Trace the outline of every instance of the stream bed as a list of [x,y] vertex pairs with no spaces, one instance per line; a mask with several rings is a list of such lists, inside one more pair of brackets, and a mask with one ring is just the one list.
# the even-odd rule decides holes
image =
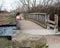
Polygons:
[[0,28],[0,36],[12,36],[13,32],[14,29],[15,31],[16,27],[17,26],[3,26],[1,27]]

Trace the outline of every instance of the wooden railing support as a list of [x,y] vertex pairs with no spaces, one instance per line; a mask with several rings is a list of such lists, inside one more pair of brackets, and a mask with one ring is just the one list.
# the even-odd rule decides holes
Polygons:
[[[51,29],[49,28],[52,27],[54,28],[54,32],[58,32],[58,16],[59,15],[55,14],[54,19],[54,21],[50,20],[50,16],[48,16],[47,25],[47,29]],[[51,24],[50,25],[50,23],[51,23]]]

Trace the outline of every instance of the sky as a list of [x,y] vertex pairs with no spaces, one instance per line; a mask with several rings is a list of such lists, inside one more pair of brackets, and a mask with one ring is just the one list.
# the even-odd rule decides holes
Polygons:
[[[10,11],[16,9],[18,6],[18,1],[20,0],[0,0],[0,7],[2,5],[2,10],[5,10]],[[3,3],[4,4],[2,4],[2,3]]]
[[[2,10],[6,10],[9,11],[14,10],[19,6],[18,2],[20,1],[18,0],[0,0],[0,7],[2,3],[3,3],[2,7],[3,5]],[[22,0],[21,0],[22,2],[24,1]],[[20,6],[22,5],[21,3]],[[31,1],[32,1],[33,0],[31,0]],[[37,1],[38,3],[38,0]]]
[[[20,2],[20,5],[19,5],[19,1],[20,0],[5,0],[0,0],[0,8],[1,6],[2,5],[2,10],[5,10],[10,11],[14,10],[19,6],[20,6],[22,5],[21,2]],[[42,0],[36,0],[36,4],[40,4],[38,3],[44,1]],[[22,1],[23,3],[23,0],[21,0],[20,1]],[[33,2],[33,0],[30,1]],[[54,0],[54,1],[55,1],[56,0]],[[2,4],[2,3],[3,3],[4,4]]]

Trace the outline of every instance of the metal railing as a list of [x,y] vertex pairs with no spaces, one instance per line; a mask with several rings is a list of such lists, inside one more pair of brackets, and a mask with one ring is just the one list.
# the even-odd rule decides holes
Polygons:
[[45,13],[29,13],[27,14],[26,14],[25,18],[35,22],[36,23],[40,24],[41,26],[47,29],[52,29],[50,28],[51,26],[54,30],[54,32],[58,32],[58,15],[56,13],[54,16],[54,21],[51,20],[49,15]]
[[39,24],[43,27],[47,28],[47,24],[48,16],[46,13],[30,13],[26,14],[25,18],[28,19],[29,19],[33,20]]

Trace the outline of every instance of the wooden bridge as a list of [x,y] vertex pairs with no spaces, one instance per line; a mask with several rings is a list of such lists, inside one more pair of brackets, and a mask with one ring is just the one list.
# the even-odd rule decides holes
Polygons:
[[[22,14],[18,15],[24,19],[17,21],[17,28],[19,28],[19,30],[14,31],[15,33],[12,38],[12,41],[16,41],[20,43],[20,41],[25,40],[25,39],[31,37],[29,36],[33,37],[34,36],[35,37],[40,36],[39,39],[42,35],[43,36],[47,39],[49,47],[50,48],[57,48],[58,47],[59,48],[60,46],[60,42],[59,44],[60,38],[58,36],[54,36],[60,34],[59,32],[58,34],[57,28],[58,30],[58,21],[57,23],[58,19],[58,16],[56,14],[54,19],[56,20],[53,21],[48,18],[50,18],[49,15],[48,15],[45,13],[41,14],[43,13],[30,13],[26,14],[26,13],[21,16],[21,15]],[[55,28],[51,30],[51,27],[52,27]],[[38,24],[39,24],[39,25],[38,26]],[[55,27],[53,27],[53,26],[54,26]],[[57,34],[56,32],[57,31]],[[26,36],[25,37],[25,35],[26,35]],[[43,38],[43,37],[42,36],[42,38]],[[58,37],[58,38],[57,39],[57,37]]]
[[45,13],[29,13],[25,15],[24,18],[26,19],[34,22],[47,29],[54,29],[54,32],[58,32],[58,28],[59,30],[58,25],[58,16],[59,15],[55,14],[54,19],[54,21],[51,20],[49,15]]

